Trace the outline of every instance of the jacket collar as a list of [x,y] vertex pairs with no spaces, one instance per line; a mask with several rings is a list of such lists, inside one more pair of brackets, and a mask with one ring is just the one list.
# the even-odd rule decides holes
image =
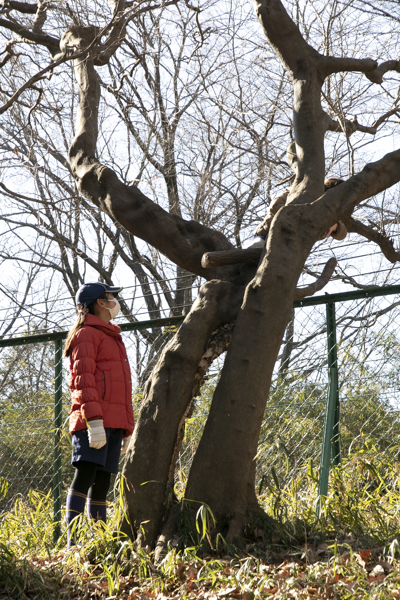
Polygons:
[[107,323],[95,315],[87,314],[85,318],[85,326],[93,327],[102,331],[108,335],[120,338],[121,328],[117,325],[111,323]]

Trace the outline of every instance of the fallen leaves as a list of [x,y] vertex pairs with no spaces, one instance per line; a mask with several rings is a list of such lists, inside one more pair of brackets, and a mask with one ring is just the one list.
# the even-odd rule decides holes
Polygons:
[[[285,554],[279,562],[272,562],[248,556],[244,558],[225,556],[221,558],[209,556],[205,558],[175,554],[171,555],[168,568],[151,567],[146,577],[133,562],[129,563],[128,574],[123,576],[123,565],[119,570],[109,561],[106,573],[102,563],[95,565],[83,561],[59,559],[61,555],[52,558],[31,560],[30,564],[44,577],[53,572],[59,574],[49,589],[48,599],[70,600],[77,598],[84,600],[201,600],[260,600],[265,599],[280,600],[284,598],[296,600],[327,600],[344,597],[358,598],[367,600],[379,597],[400,599],[400,563],[390,557],[390,564],[375,550],[355,548],[354,543],[342,545],[333,553],[327,544],[321,544],[311,552],[309,547]],[[114,574],[111,578],[110,569]]]
[[366,562],[370,559],[371,554],[371,550],[370,549],[364,550],[365,549],[360,549],[358,552],[362,560]]

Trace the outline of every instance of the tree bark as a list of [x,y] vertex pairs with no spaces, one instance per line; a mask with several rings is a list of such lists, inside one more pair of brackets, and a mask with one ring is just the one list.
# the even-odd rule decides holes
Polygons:
[[208,252],[203,255],[201,264],[205,268],[209,268],[223,265],[243,263],[258,264],[262,253],[262,248],[246,249],[237,248],[232,250],[213,252]]
[[286,331],[286,337],[285,341],[278,373],[281,380],[282,380],[286,377],[290,364],[290,360],[294,344],[294,331],[295,313],[295,309],[293,308]]
[[318,225],[311,229],[305,226],[309,223],[309,206],[288,206],[282,209],[271,230],[271,241],[256,275],[247,287],[243,304],[238,316],[230,346],[199,447],[194,458],[187,486],[186,498],[209,505],[218,523],[218,529],[228,542],[240,544],[243,534],[243,530],[247,524],[254,528],[255,519],[259,518],[261,513],[255,493],[255,474],[257,445],[273,370],[283,335],[291,313],[297,281],[309,252],[319,233]]
[[383,180],[399,181],[398,152],[384,158],[387,167],[379,169],[378,164],[370,165],[361,173],[338,188],[322,193],[325,170],[324,151],[324,137],[328,124],[321,107],[321,89],[326,60],[307,44],[279,1],[262,0],[255,3],[257,14],[267,36],[283,59],[292,77],[294,93],[294,127],[297,157],[295,179],[289,195],[287,205],[280,209],[272,223],[265,254],[254,278],[248,285],[230,346],[199,447],[194,458],[187,486],[186,498],[209,505],[218,523],[217,528],[228,542],[241,543],[246,526],[253,527],[261,513],[255,493],[255,476],[257,445],[273,370],[283,335],[291,314],[297,282],[312,246],[331,225],[347,213],[352,211],[367,190],[368,183],[378,190]]
[[222,281],[212,281],[202,286],[199,296],[178,332],[166,347],[145,387],[143,402],[133,440],[129,448],[123,471],[125,491],[126,512],[130,517],[130,522],[124,520],[120,528],[135,538],[142,545],[154,545],[156,538],[159,534],[167,506],[167,484],[180,423],[193,397],[193,387],[199,364],[212,331],[222,323],[227,323],[235,319],[242,300],[244,289]]

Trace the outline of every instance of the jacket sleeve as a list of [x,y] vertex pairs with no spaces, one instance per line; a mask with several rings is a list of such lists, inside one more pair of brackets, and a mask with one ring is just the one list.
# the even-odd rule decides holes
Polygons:
[[331,233],[331,237],[334,239],[339,241],[345,239],[346,235],[347,235],[347,231],[346,227],[343,222],[339,220],[337,224],[337,228],[336,231]]
[[72,403],[71,412],[75,410],[79,410],[83,419],[89,420],[103,417],[101,402],[98,397],[95,378],[96,362],[98,347],[90,329],[83,327],[77,334],[72,344],[71,357],[71,377]]

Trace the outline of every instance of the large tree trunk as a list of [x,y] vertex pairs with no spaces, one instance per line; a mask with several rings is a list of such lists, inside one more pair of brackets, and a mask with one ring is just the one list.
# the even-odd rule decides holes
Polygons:
[[317,227],[312,230],[306,228],[309,209],[304,206],[289,206],[284,209],[275,223],[272,235],[275,243],[270,244],[255,277],[247,287],[243,304],[238,316],[230,346],[199,447],[194,458],[187,487],[186,497],[210,505],[218,524],[217,530],[230,542],[240,543],[245,525],[255,528],[261,512],[255,493],[255,475],[257,446],[272,374],[283,335],[291,313],[297,281],[314,240],[318,233]]
[[143,402],[133,440],[129,448],[123,472],[125,490],[126,512],[129,516],[129,522],[125,520],[120,527],[144,545],[154,545],[167,509],[169,492],[167,485],[175,450],[180,425],[192,400],[196,374],[203,354],[211,334],[221,323],[226,323],[236,318],[242,300],[244,289],[222,281],[212,281],[202,286],[199,296],[178,332],[164,350],[145,387]]

